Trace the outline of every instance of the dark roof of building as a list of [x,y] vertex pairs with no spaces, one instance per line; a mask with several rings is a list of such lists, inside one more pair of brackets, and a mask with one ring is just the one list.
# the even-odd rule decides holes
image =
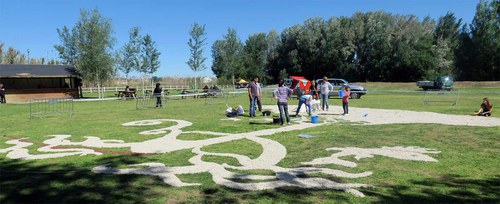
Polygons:
[[0,77],[17,77],[21,78],[38,77],[78,77],[79,75],[74,66],[64,65],[18,65],[2,64],[0,67]]

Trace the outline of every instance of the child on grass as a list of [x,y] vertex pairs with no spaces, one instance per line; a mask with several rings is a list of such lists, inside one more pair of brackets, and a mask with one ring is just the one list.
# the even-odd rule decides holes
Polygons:
[[344,92],[342,98],[343,113],[343,115],[348,115],[349,109],[348,111],[348,107],[350,92],[350,88],[347,84],[344,89]]

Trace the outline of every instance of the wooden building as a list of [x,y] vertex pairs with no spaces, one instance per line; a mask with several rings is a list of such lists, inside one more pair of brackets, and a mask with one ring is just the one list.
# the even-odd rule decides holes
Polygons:
[[28,102],[32,99],[37,98],[58,98],[69,97],[78,98],[79,96],[78,91],[81,85],[81,79],[75,68],[76,67],[65,65],[8,65],[2,64],[0,67],[0,83],[4,84],[7,103],[16,102]]

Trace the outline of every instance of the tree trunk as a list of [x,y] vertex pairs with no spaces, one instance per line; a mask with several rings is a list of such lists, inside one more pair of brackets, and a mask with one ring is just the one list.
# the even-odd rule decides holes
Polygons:
[[196,93],[197,87],[197,75],[195,71],[195,78],[194,76],[195,82],[195,86],[194,87]]
[[145,95],[145,89],[144,91],[145,85],[144,78],[145,74],[143,73],[141,78],[142,84],[142,95]]
[[98,94],[98,98],[101,99],[102,97],[101,88],[100,84],[101,86],[100,82],[99,75],[97,72],[96,76],[97,84]]
[[235,86],[234,73],[232,76],[232,81],[233,93],[235,90]]

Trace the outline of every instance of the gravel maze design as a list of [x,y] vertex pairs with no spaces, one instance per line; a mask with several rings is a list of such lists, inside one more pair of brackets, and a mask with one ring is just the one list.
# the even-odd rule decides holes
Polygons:
[[[277,165],[288,154],[285,146],[273,140],[261,137],[277,133],[304,129],[323,125],[328,123],[315,124],[300,122],[296,124],[279,128],[262,130],[244,133],[227,133],[200,131],[183,131],[182,129],[192,125],[190,121],[171,119],[153,119],[124,123],[123,126],[146,126],[159,125],[164,122],[173,122],[177,124],[172,126],[140,132],[143,135],[155,135],[166,134],[161,137],[141,142],[128,143],[121,140],[102,140],[98,137],[87,136],[85,142],[70,142],[70,135],[50,135],[51,138],[44,141],[44,146],[36,150],[42,154],[31,155],[27,148],[34,144],[22,139],[15,139],[5,142],[14,146],[0,150],[0,153],[7,153],[7,158],[29,160],[54,158],[70,156],[103,155],[94,148],[116,148],[129,147],[133,153],[161,154],[189,148],[196,155],[188,160],[193,165],[185,166],[169,166],[162,163],[143,163],[131,165],[127,168],[111,168],[108,163],[92,168],[92,172],[102,174],[136,174],[158,176],[167,184],[175,187],[201,185],[197,183],[187,183],[180,180],[177,175],[207,172],[211,174],[214,182],[225,187],[242,190],[259,190],[272,189],[290,186],[313,189],[332,189],[344,191],[360,197],[365,195],[357,189],[365,187],[373,187],[369,184],[357,183],[339,183],[328,179],[315,177],[311,174],[321,173],[337,177],[352,178],[366,177],[372,175],[371,170],[360,173],[351,173],[335,169],[315,167],[324,164],[334,164],[352,168],[357,167],[357,163],[340,159],[345,156],[353,156],[358,160],[372,157],[376,155],[389,157],[397,159],[430,162],[439,162],[426,154],[440,153],[436,150],[418,147],[386,147],[374,148],[334,147],[326,149],[326,151],[336,151],[328,157],[316,158],[311,161],[301,163],[312,167],[283,168]],[[205,146],[232,141],[241,139],[248,139],[261,145],[263,149],[262,154],[254,159],[238,154],[206,152],[200,149]],[[204,161],[201,158],[206,155],[212,155],[235,158],[242,166],[235,166]],[[213,135],[218,137],[202,140],[179,140],[177,136],[190,133]],[[242,174],[234,173],[230,170],[272,170],[276,175],[264,175]],[[67,148],[63,146],[77,146],[80,148]],[[252,182],[238,182],[238,180],[251,180]]]

